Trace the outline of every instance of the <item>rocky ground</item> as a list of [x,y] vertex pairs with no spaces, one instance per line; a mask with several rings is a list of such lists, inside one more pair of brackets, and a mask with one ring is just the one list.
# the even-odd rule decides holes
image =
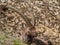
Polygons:
[[[23,19],[25,18],[23,18],[17,13],[15,12],[17,11],[13,10],[16,9],[25,16],[28,17],[29,20],[26,21],[30,21],[33,26],[34,24],[35,29],[36,27],[36,32],[38,33],[37,38],[45,41],[50,40],[51,41],[53,45],[60,45],[60,1],[58,0],[0,0],[0,36],[1,34],[0,39],[0,45],[23,45],[25,44],[20,44],[18,42],[20,42],[20,40],[23,40],[27,37],[24,36],[25,32],[27,32],[29,26],[26,26],[29,24]],[[6,10],[3,9],[3,11],[1,5],[8,5],[9,6],[10,4],[11,7]],[[10,8],[12,7],[15,8],[13,9]],[[18,43],[19,44],[15,44],[17,43]]]

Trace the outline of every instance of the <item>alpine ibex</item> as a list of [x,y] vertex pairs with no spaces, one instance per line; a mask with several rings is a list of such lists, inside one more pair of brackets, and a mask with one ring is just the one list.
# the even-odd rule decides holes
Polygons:
[[11,9],[18,13],[24,20],[27,24],[27,27],[29,27],[28,31],[29,29],[29,31],[24,34],[27,35],[27,41],[28,45],[32,45],[30,44],[35,43],[37,45],[52,45],[52,44],[49,40],[47,44],[42,41],[42,40],[35,38],[37,36],[36,33],[36,29],[34,25],[32,25],[28,17],[23,14],[19,11],[17,11],[19,10],[14,7],[10,5],[3,5],[2,3],[2,7],[3,11],[5,11],[10,8]]

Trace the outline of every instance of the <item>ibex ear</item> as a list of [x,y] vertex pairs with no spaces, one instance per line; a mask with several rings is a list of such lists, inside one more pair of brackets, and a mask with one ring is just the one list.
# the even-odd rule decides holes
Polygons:
[[4,12],[8,10],[8,9],[7,5],[1,5],[2,12],[3,10]]
[[51,41],[48,41],[48,45],[53,45]]
[[5,6],[2,8],[3,11],[7,11],[8,9],[9,8]]

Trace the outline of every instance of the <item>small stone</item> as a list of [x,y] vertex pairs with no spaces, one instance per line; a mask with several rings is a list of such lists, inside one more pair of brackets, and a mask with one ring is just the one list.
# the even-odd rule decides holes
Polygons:
[[6,2],[6,0],[1,0],[2,3]]
[[7,19],[8,21],[12,21],[14,18],[14,16],[11,16],[7,17]]

